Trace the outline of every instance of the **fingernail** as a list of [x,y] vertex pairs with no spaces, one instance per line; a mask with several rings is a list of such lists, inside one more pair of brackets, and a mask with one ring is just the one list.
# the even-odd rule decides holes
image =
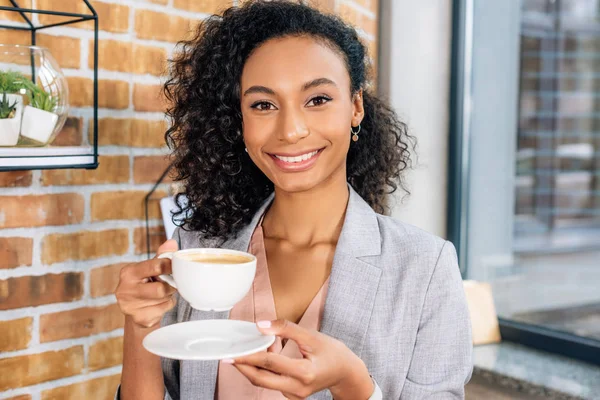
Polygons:
[[258,321],[257,323],[258,327],[263,328],[270,328],[271,326],[271,321]]
[[234,364],[234,360],[232,359],[223,359],[222,362],[226,364]]

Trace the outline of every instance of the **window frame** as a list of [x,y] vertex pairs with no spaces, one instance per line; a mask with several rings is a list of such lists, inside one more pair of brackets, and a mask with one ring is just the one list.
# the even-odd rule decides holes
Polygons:
[[[449,125],[448,162],[447,230],[448,238],[456,247],[463,277],[470,276],[469,253],[471,241],[469,237],[470,207],[470,195],[473,184],[471,175],[473,167],[473,138],[472,134],[473,116],[472,110],[478,106],[478,98],[474,90],[473,80],[481,77],[474,77],[474,66],[473,54],[484,45],[479,41],[480,37],[473,34],[477,16],[475,7],[492,7],[493,2],[485,0],[454,0],[452,7],[451,77],[449,103],[450,118]],[[531,347],[600,365],[600,340],[584,337],[538,325],[529,324],[505,318],[499,318],[500,328],[502,339]],[[514,98],[506,98],[512,103],[507,106],[517,105]],[[513,50],[520,54],[518,47]],[[522,2],[517,2],[519,9]]]

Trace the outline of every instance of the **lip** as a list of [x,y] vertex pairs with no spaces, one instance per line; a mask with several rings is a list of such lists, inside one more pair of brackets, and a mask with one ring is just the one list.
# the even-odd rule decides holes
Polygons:
[[320,148],[314,148],[307,150],[302,151],[293,153],[286,153],[282,152],[272,153],[267,153],[270,155],[276,155],[286,157],[293,157],[300,156],[306,154],[311,153],[315,151],[319,151],[324,149],[324,147]]
[[281,170],[285,172],[301,172],[307,170],[313,166],[316,162],[320,156],[324,148],[323,148],[295,153],[277,153],[278,156],[291,157],[299,156],[305,154],[310,153],[314,151],[318,151],[318,153],[309,159],[294,163],[290,163],[279,159],[273,154],[267,153],[271,158],[276,166]]

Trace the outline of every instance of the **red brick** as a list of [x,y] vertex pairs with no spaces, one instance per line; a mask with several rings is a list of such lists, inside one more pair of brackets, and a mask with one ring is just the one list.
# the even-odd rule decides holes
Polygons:
[[56,137],[52,142],[52,146],[78,146],[82,144],[83,134],[83,119],[75,117],[68,117],[65,122],[63,127]]
[[136,60],[133,64],[133,72],[137,74],[149,74],[157,76],[165,75],[167,71],[167,61],[168,55],[166,49],[158,47],[135,45],[134,47],[133,60]]
[[5,400],[31,400],[31,395],[26,394],[24,395],[19,395],[15,397],[11,397]]
[[129,156],[125,155],[117,156],[99,156],[99,166],[96,170],[72,169],[46,170],[42,171],[42,176],[41,181],[44,186],[71,185],[89,185],[108,184],[125,183],[129,182]]
[[[92,221],[118,220],[145,219],[144,199],[147,194],[147,191],[116,191],[114,192],[103,192],[93,193],[91,199],[91,215]],[[161,214],[159,204],[159,199],[165,196],[165,192],[157,191],[149,202],[149,217],[152,219],[160,218]]]
[[[89,107],[93,106],[93,82],[91,79],[80,77],[75,77],[71,76],[66,78],[69,89],[69,101],[71,107]],[[100,86],[99,89],[100,92]]]
[[[136,119],[108,118],[100,119],[98,124],[99,136],[99,143],[101,146],[108,145],[112,145],[132,147],[146,147],[157,148],[164,147],[166,144],[164,137],[167,127],[166,121],[162,120],[155,121]],[[90,131],[93,132],[92,125],[90,125]]]
[[0,187],[27,187],[31,185],[32,181],[32,171],[11,171],[9,172],[0,172]]
[[[164,226],[159,226],[155,227],[150,227],[150,252],[155,254],[159,246],[167,240],[164,228]],[[145,254],[147,251],[147,241],[146,228],[145,227],[141,228],[136,228],[134,231],[134,236],[135,250],[136,254]]]
[[[5,20],[20,22],[25,22],[21,15],[17,12],[11,11],[0,11],[0,21]],[[31,8],[31,0],[21,0],[18,4],[23,8]],[[9,0],[0,0],[0,6],[4,6],[13,7]],[[31,13],[24,14],[31,19]],[[2,43],[8,43],[3,41],[2,41]]]
[[155,112],[165,112],[167,108],[167,103],[162,91],[163,85],[145,85],[136,83],[134,86],[133,98],[134,108],[136,111]]
[[50,234],[43,238],[42,245],[42,264],[48,264],[72,260],[85,260],[117,255],[122,255],[128,252],[129,246],[129,234],[127,229],[112,229],[114,230],[96,231],[87,231],[65,234]]
[[0,321],[0,332],[2,332],[0,340],[0,352],[13,351],[19,350],[27,348],[31,338],[31,328],[33,319],[30,317],[17,319],[16,320]]
[[350,6],[346,3],[342,3],[339,7],[339,13],[342,18],[348,23],[352,25],[357,28],[361,29],[367,33],[376,36],[377,34],[377,28],[376,23],[374,19],[355,8]]
[[35,306],[46,304],[75,301],[81,298],[83,294],[83,274],[80,272],[70,272],[59,274],[48,274],[40,276],[29,276],[10,278],[4,280],[0,280],[0,310],[4,310]]
[[173,5],[178,8],[194,12],[198,12],[210,14],[214,14],[222,12],[225,9],[232,6],[233,1],[229,0],[205,0],[201,1],[195,0],[174,0]]
[[114,294],[116,288],[119,282],[119,275],[121,270],[127,263],[118,263],[120,264],[109,265],[104,267],[96,268],[91,271],[90,283],[91,295],[94,298]]
[[81,66],[80,62],[81,44],[80,39],[64,36],[56,36],[44,34],[37,35],[36,45],[48,48],[50,52],[62,69],[63,68],[70,68],[79,69]]
[[[147,183],[155,183],[165,171],[168,166],[170,161],[168,156],[162,156],[139,156],[134,158],[134,183],[138,184]],[[170,176],[168,176],[162,181],[165,183],[172,182]]]
[[135,15],[135,29],[137,37],[141,39],[146,39],[172,42],[174,43],[189,37],[193,26],[196,26],[196,21],[186,18],[168,15],[160,12],[138,9]]
[[[110,71],[117,71],[131,73],[133,69],[134,60],[133,57],[133,43],[115,40],[104,39],[99,42],[98,57],[99,69],[102,69]],[[90,51],[88,59],[88,66],[91,70],[93,67],[94,57],[93,52]],[[93,49],[93,40],[89,40],[89,49]]]
[[33,239],[21,237],[8,237],[4,238],[0,238],[0,269],[6,269],[15,268],[21,266],[30,266],[32,263]]
[[[129,83],[125,81],[109,80],[101,80],[98,81],[98,104],[99,108],[119,109],[126,109],[129,105]],[[70,105],[74,107],[89,107],[93,106],[93,82],[91,79],[79,77],[67,77],[67,81],[69,86],[70,96]]]
[[[105,3],[98,1],[90,1],[98,15],[99,29],[102,30],[117,33],[127,33],[129,28],[129,7],[112,3]],[[78,13],[92,15],[82,0],[61,0],[60,3],[55,0],[37,0],[38,8],[51,10]],[[47,24],[61,22],[72,18],[56,16],[44,15],[40,15],[40,23]],[[94,29],[93,21],[76,24],[77,28]]]
[[323,12],[328,13],[334,13],[335,11],[335,0],[313,0],[309,2],[311,6],[316,8]]
[[84,351],[83,346],[77,346],[62,350],[0,359],[0,391],[29,386],[58,379],[76,375],[82,372],[84,365]]
[[0,228],[30,227],[45,226],[53,226],[73,224],[82,222],[84,213],[84,198],[80,194],[74,193],[64,193],[60,194],[35,195],[21,196],[0,196]]
[[115,366],[122,364],[123,356],[123,338],[121,335],[120,337],[112,338],[105,340],[99,341],[90,346],[88,357],[88,370],[94,371]]
[[65,339],[83,337],[104,332],[112,331],[123,327],[124,321],[124,317],[116,303],[108,306],[79,308],[77,309],[42,315],[40,318],[40,341],[42,343]]
[[125,109],[129,107],[129,83],[124,81],[108,80],[99,80],[99,108],[120,109]]
[[112,400],[120,383],[120,374],[108,376],[94,379],[65,386],[49,389],[42,392],[42,400],[80,400],[84,399],[103,400]]

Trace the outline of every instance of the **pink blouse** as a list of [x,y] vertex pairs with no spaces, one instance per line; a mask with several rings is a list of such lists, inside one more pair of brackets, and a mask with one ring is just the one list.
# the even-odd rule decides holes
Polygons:
[[[251,291],[230,311],[230,319],[254,322],[262,320],[273,320],[277,319],[275,304],[268,270],[262,225],[259,224],[253,234],[248,251],[257,257],[257,270]],[[216,400],[236,400],[243,399],[266,400],[281,400],[285,399],[281,392],[255,387],[232,365],[219,362],[216,396]],[[329,278],[328,278],[310,304],[300,320],[299,325],[306,328],[318,330],[325,302]],[[273,351],[292,358],[303,358],[296,343],[292,340],[288,340],[283,347],[281,338],[276,337]]]

